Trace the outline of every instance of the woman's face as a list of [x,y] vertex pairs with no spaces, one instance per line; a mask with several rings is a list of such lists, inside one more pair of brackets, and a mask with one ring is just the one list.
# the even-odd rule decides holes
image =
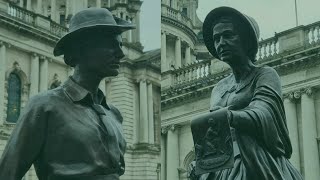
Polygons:
[[80,59],[78,64],[84,68],[88,71],[95,72],[98,76],[103,77],[114,76],[118,75],[119,71],[118,70],[120,66],[120,61],[124,56],[122,49],[122,42],[121,35],[115,34],[100,34],[95,35],[84,43],[81,49],[82,52],[78,52],[81,57],[78,58]]
[[241,59],[246,56],[244,49],[242,45],[239,33],[235,30],[233,24],[228,22],[223,22],[215,25],[213,29],[213,35],[214,45],[217,53],[221,60],[229,64],[234,64]]

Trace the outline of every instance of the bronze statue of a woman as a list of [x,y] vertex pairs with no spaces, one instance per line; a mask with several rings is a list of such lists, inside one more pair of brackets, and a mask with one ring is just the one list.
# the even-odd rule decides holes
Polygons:
[[[283,103],[280,79],[277,73],[273,68],[256,66],[254,63],[258,47],[259,29],[257,24],[253,18],[249,17],[230,7],[220,7],[211,11],[207,16],[203,25],[203,33],[205,45],[213,56],[228,64],[232,71],[231,75],[218,82],[212,91],[210,103],[211,117],[211,121],[227,121],[230,126],[233,144],[233,167],[220,170],[198,176],[193,176],[194,179],[209,180],[301,180],[302,178],[300,174],[292,165],[288,160],[292,153],[292,149],[288,133]],[[208,122],[209,126],[215,125]]]

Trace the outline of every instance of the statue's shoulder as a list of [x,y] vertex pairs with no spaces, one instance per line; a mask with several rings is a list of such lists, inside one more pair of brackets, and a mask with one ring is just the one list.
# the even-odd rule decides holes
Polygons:
[[234,83],[233,81],[235,80],[232,78],[232,74],[231,74],[226,77],[222,79],[216,84],[212,90],[213,94],[215,92],[223,92],[231,88],[231,87]]
[[279,76],[276,70],[273,68],[269,66],[263,65],[265,66],[258,67],[258,74],[262,75],[265,74]]
[[33,104],[35,106],[45,106],[56,105],[57,102],[62,100],[66,98],[63,98],[64,94],[62,89],[58,87],[58,88],[53,89],[42,92],[39,93],[31,97],[28,101],[29,105],[30,103]]
[[118,108],[117,108],[113,105],[111,103],[107,103],[107,104],[110,109],[115,115],[118,121],[121,123],[123,122],[123,115],[122,117],[121,113]]

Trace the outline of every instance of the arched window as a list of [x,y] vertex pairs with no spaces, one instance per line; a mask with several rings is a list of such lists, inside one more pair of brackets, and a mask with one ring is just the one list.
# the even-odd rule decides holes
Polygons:
[[8,80],[8,95],[7,114],[7,119],[6,121],[10,123],[16,123],[20,114],[21,95],[21,80],[19,76],[15,73],[10,73]]

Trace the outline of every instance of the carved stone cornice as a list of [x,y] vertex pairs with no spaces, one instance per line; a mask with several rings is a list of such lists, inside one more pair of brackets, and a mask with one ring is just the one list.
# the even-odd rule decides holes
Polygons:
[[154,154],[158,154],[160,153],[160,149],[161,149],[159,144],[140,143],[136,143],[138,144],[128,145],[127,148],[128,152],[134,153],[138,153],[145,154],[146,152],[149,153]]
[[161,16],[161,22],[163,23],[167,23],[173,26],[174,27],[179,29],[184,32],[190,37],[194,44],[195,43],[197,42],[197,37],[193,30],[191,29],[186,25],[176,20],[169,18],[170,17]]
[[143,82],[141,83],[147,82],[147,79],[145,78],[139,78],[135,80],[137,81],[136,82],[138,83]]
[[300,99],[303,94],[305,94],[309,96],[312,96],[313,95],[316,90],[317,92],[317,87],[315,86],[309,86],[305,87],[302,88],[298,89],[297,89],[293,91],[288,92],[283,94],[283,98],[285,99],[289,99],[291,101],[295,101]]
[[4,47],[2,46],[9,48],[13,47],[11,46],[13,45],[7,42],[1,41],[0,42],[0,47]]
[[163,134],[167,134],[169,130],[170,131],[174,132],[182,127],[180,126],[182,125],[176,124],[171,124],[173,125],[169,125],[162,127],[161,128],[161,133]]
[[313,96],[316,89],[315,87],[306,87],[302,89],[301,88],[301,93],[304,94],[308,95],[309,96]]
[[170,126],[163,126],[165,127],[161,127],[161,134],[167,134],[167,133],[170,128]]

